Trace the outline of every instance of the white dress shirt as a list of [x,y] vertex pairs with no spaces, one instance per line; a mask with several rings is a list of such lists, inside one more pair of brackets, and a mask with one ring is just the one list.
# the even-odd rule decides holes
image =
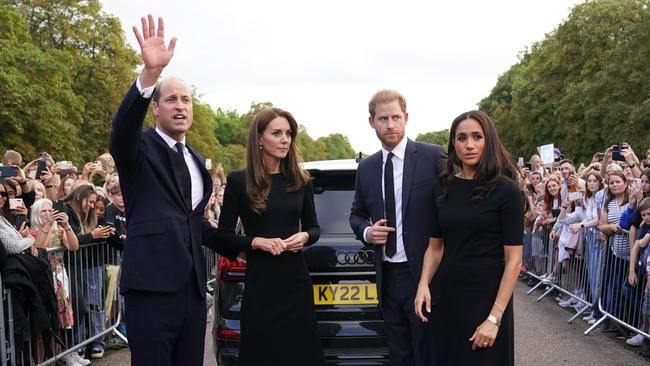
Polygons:
[[[392,159],[393,167],[394,191],[395,202],[396,230],[396,253],[391,257],[386,256],[385,251],[385,245],[382,251],[383,253],[383,260],[393,263],[405,262],[407,261],[402,234],[403,230],[402,219],[402,194],[403,172],[405,153],[408,138],[403,138],[401,142],[391,151],[394,155]],[[384,168],[389,151],[382,147],[382,175],[381,179],[382,189],[382,197],[385,197],[384,176]],[[367,234],[369,227],[364,230],[364,238],[367,243]]]
[[[192,209],[194,209],[199,204],[203,197],[204,192],[203,185],[203,179],[197,163],[185,145],[185,138],[184,136],[181,142],[184,146],[183,153],[184,151],[184,158],[189,170],[191,179],[191,187]],[[176,146],[177,141],[167,135],[157,127],[156,127],[155,131],[161,136],[170,148],[176,152],[177,151]]]
[[[191,191],[192,209],[196,208],[203,198],[204,193],[203,178],[197,163],[185,145],[185,138],[184,136],[181,142],[184,146],[184,158],[189,170],[191,181]],[[136,82],[136,86],[142,97],[148,99],[152,97],[155,87],[155,85],[143,89],[140,83],[139,76]],[[164,133],[163,131],[156,127],[155,130],[163,139],[172,150],[177,151],[176,146],[177,141]]]

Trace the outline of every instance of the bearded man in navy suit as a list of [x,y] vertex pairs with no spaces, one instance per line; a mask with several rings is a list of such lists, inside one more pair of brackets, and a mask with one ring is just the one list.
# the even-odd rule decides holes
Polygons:
[[[360,162],[357,170],[354,199],[350,216],[350,224],[357,237],[366,245],[374,249],[376,280],[388,343],[391,365],[398,366],[432,365],[434,346],[433,331],[436,309],[433,309],[433,321],[424,323],[417,318],[414,309],[414,301],[421,272],[423,258],[429,243],[431,223],[438,218],[435,204],[437,177],[446,165],[447,155],[441,146],[415,142],[405,137],[405,128],[408,121],[405,98],[394,90],[383,90],[376,93],[369,102],[369,121],[382,145],[381,150]],[[431,287],[432,304],[439,303],[439,279],[434,277]]]

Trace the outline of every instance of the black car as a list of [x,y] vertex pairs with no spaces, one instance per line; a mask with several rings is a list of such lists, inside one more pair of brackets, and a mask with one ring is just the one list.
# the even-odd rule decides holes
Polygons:
[[[357,163],[354,159],[305,163],[304,168],[308,170],[313,178],[316,210],[322,233],[318,242],[304,249],[304,257],[312,278],[314,299],[321,340],[328,365],[389,365],[389,357],[382,315],[378,302],[375,278],[373,251],[363,246],[355,237],[350,228],[348,218],[353,197]],[[213,334],[215,356],[219,366],[238,365],[238,356],[240,333],[240,311],[244,287],[245,263],[232,261],[219,256],[215,289],[215,304]]]

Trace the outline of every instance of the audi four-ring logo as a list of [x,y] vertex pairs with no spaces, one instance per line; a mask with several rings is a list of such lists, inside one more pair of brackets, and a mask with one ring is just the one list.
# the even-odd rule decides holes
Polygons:
[[354,250],[352,251],[337,251],[336,257],[337,259],[337,263],[342,265],[361,264],[374,264],[374,252],[371,250]]

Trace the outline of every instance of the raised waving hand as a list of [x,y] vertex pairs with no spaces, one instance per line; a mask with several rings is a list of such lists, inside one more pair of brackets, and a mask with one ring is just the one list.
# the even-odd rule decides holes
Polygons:
[[176,37],[172,38],[168,46],[165,46],[164,31],[164,21],[160,16],[158,19],[158,25],[157,30],[153,16],[149,14],[147,18],[141,17],[142,29],[142,35],[136,25],[132,28],[139,44],[141,51],[141,55],[144,65],[140,78],[141,87],[145,88],[155,84],[162,71],[162,69],[168,65],[173,56],[176,43]]

